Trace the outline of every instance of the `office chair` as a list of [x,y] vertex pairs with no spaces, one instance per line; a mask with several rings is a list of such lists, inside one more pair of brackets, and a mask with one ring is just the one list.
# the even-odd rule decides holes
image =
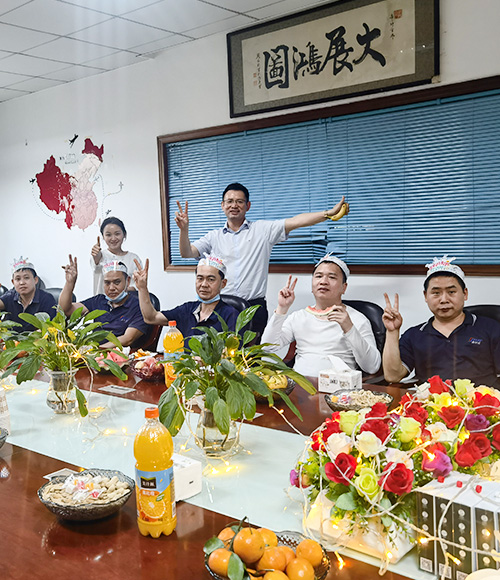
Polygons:
[[[145,334],[138,338],[131,346],[132,349],[138,349],[140,348],[144,350],[156,351],[162,327],[159,325],[151,325],[149,331]],[[160,311],[161,310],[159,298],[151,292],[149,293],[151,302],[155,310]]]

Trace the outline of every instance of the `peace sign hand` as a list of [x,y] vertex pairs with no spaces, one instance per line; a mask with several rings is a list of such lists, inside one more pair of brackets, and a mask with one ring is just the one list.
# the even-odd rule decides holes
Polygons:
[[388,332],[398,331],[402,325],[403,320],[401,315],[399,311],[399,297],[397,293],[395,295],[394,302],[394,306],[392,306],[389,298],[387,293],[384,293],[384,296],[386,305],[382,316],[382,320]]
[[77,260],[76,255],[73,260],[71,253],[69,256],[69,264],[61,267],[65,270],[66,283],[73,285],[76,283],[77,278],[78,274],[77,264]]
[[143,289],[147,290],[147,286],[149,266],[149,260],[147,257],[144,268],[142,268],[138,260],[134,259],[137,269],[133,273],[133,279],[136,286],[138,290]]
[[188,203],[186,200],[185,204],[184,211],[179,201],[177,199],[177,203],[179,210],[175,212],[175,221],[177,225],[181,231],[188,231],[189,227],[188,207]]
[[294,289],[297,282],[297,277],[292,282],[292,277],[291,274],[288,278],[287,284],[280,290],[278,297],[278,307],[276,311],[279,314],[287,314],[288,310],[293,303],[295,299]]

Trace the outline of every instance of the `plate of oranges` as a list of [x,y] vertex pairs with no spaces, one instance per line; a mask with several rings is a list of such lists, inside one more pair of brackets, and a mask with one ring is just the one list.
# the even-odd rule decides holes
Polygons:
[[245,526],[241,523],[230,525],[222,530],[219,535],[208,540],[204,547],[206,567],[212,576],[218,580],[243,578],[246,573],[250,579],[261,580],[323,580],[329,571],[330,561],[326,552],[319,543],[296,532],[290,531],[274,532],[268,529]]

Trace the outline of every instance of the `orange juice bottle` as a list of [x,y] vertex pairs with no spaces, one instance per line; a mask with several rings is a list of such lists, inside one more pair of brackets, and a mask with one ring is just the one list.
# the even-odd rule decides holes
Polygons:
[[137,520],[140,533],[145,536],[150,535],[154,538],[158,538],[162,533],[168,535],[172,533],[176,526],[176,510],[173,473],[173,444],[171,435],[164,425],[158,421],[159,411],[157,407],[145,408],[146,422],[137,433],[134,443],[134,455],[136,459],[136,486]]
[[177,328],[176,321],[172,320],[168,323],[169,325],[164,337],[163,344],[165,353],[171,353],[182,352],[184,347],[184,338],[181,332]]

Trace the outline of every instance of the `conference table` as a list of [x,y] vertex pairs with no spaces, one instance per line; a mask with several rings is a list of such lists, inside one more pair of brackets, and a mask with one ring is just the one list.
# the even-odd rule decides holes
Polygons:
[[[76,470],[90,466],[84,461],[60,460],[67,436],[61,439],[61,448],[38,453],[36,443],[24,443],[37,440],[42,447],[45,432],[44,421],[49,421],[52,437],[60,416],[47,414],[42,393],[34,396],[39,406],[33,418],[14,429],[14,403],[23,410],[30,394],[44,389],[40,381],[14,387],[7,394],[13,424],[12,435],[0,450],[0,569],[2,578],[13,580],[30,578],[54,580],[85,577],[93,579],[119,580],[138,579],[209,579],[210,575],[204,565],[203,546],[207,539],[217,534],[224,526],[238,518],[227,514],[223,504],[214,503],[214,510],[196,504],[195,498],[177,503],[177,527],[171,535],[154,539],[139,535],[136,522],[135,493],[118,513],[105,519],[88,522],[61,521],[44,507],[37,497],[37,491],[45,481],[42,476],[66,467]],[[281,455],[288,444],[279,437],[291,438],[295,428],[307,436],[331,414],[322,394],[309,395],[297,386],[290,396],[304,417],[302,422],[282,403],[277,403],[288,423],[280,413],[264,404],[257,404],[258,417],[252,423],[264,430],[247,425],[248,433],[259,438],[259,448],[279,446],[274,452]],[[126,382],[109,375],[94,376],[92,393],[98,393],[101,386],[111,384],[134,389],[124,394],[117,394],[106,399],[108,406],[137,403],[155,404],[165,387],[161,384],[141,381],[131,374]],[[331,567],[327,579],[378,578],[378,566],[344,555],[341,570],[337,557],[331,553]],[[371,389],[389,392],[397,402],[407,390],[398,386],[383,387],[368,384]],[[108,440],[101,434],[84,450],[91,457],[90,448],[98,448],[102,456],[108,446]],[[386,580],[400,580],[414,575],[396,567],[385,573]],[[244,482],[244,474],[239,474],[232,487],[230,472],[220,484],[229,485],[220,496],[231,495],[228,491]],[[89,388],[89,375],[81,370],[77,376],[79,386],[85,391]],[[73,423],[67,428],[78,430],[86,419],[72,418]],[[273,493],[278,500],[285,493],[278,486]],[[214,496],[220,482],[215,479],[210,486]],[[260,501],[259,490],[255,490],[254,504]],[[262,480],[267,479],[269,470],[263,469]],[[128,433],[129,444],[133,441],[133,433]],[[273,522],[273,513],[267,515],[268,521]],[[109,445],[109,461],[114,452]],[[420,578],[433,578],[423,573]],[[286,477],[292,467],[293,463],[288,466]],[[258,520],[249,523],[263,525]]]

